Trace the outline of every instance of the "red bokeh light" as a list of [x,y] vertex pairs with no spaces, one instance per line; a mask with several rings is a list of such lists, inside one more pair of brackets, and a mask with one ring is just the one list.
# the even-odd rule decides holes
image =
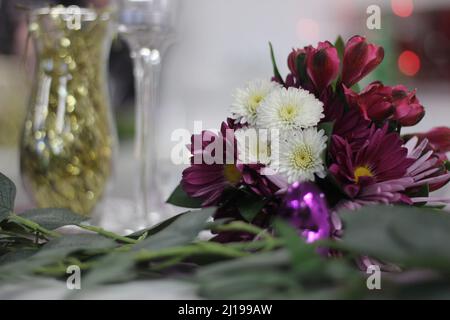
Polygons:
[[404,50],[400,55],[398,59],[398,67],[400,71],[404,74],[408,76],[414,76],[420,69],[420,59],[418,55],[412,51],[408,50]]
[[409,17],[412,13],[414,8],[413,1],[411,0],[391,0],[391,6],[393,11],[397,16],[404,17]]

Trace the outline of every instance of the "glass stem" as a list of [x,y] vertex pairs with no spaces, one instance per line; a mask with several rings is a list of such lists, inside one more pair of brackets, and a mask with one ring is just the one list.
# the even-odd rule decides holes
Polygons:
[[159,206],[158,187],[156,179],[157,165],[156,127],[158,116],[158,100],[161,63],[161,59],[160,52],[155,49],[151,50],[148,48],[141,48],[132,51],[132,55],[134,62],[134,72],[136,92],[136,102],[135,121],[136,125],[135,142],[135,155],[138,167],[137,188],[135,196],[136,207],[140,222],[144,224],[152,223],[149,219],[156,214],[159,214]]

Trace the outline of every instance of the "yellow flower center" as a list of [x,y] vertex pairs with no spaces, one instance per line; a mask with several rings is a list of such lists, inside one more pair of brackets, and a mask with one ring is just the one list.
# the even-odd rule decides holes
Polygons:
[[234,164],[225,164],[223,173],[225,178],[229,183],[233,185],[237,184],[240,180],[242,176],[240,171],[238,170]]
[[313,166],[314,162],[314,158],[311,149],[311,147],[307,145],[304,145],[297,147],[292,156],[292,162],[295,167],[295,168],[300,169],[306,170]]
[[278,112],[280,119],[286,122],[291,122],[296,117],[298,113],[298,109],[293,105],[285,105],[280,108]]
[[264,97],[260,95],[254,95],[250,97],[248,103],[248,108],[251,113],[256,113],[256,111]]
[[354,171],[355,182],[358,183],[361,177],[372,177],[374,176],[370,169],[366,166],[358,166]]

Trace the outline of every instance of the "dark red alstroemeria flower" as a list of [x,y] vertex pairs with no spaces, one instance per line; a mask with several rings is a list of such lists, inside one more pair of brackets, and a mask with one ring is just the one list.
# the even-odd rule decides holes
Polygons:
[[[336,78],[339,72],[339,67],[340,63],[337,51],[335,47],[328,41],[326,42],[319,42],[316,48],[309,46],[305,47],[302,49],[293,49],[291,53],[289,54],[287,62],[290,73],[286,78],[285,85],[287,87],[301,87],[316,94],[318,98],[322,93]],[[300,55],[305,55],[304,65],[298,66],[298,60]],[[304,69],[306,73],[303,79],[299,73],[299,67]]]
[[416,90],[410,91],[403,85],[398,85],[393,87],[392,88],[392,101],[395,108],[393,119],[397,120],[402,126],[413,126],[420,122],[424,116],[425,112],[424,107],[420,103],[416,96]]
[[344,86],[344,92],[349,105],[358,107],[361,111],[365,119],[369,120],[380,121],[388,119],[394,112],[394,106],[392,102],[392,87],[384,86],[381,82],[377,81],[370,84],[362,91],[358,94]]
[[311,47],[306,47],[303,49],[297,49],[293,48],[291,52],[288,56],[287,62],[289,71],[290,71],[293,76],[297,77],[299,76],[297,66],[297,59],[300,54],[306,54],[306,51],[308,51],[313,47],[309,46]]
[[317,48],[312,48],[307,52],[306,63],[306,67],[307,73],[314,85],[318,96],[335,80],[339,72],[339,68],[340,62],[337,50],[329,41],[325,42],[319,42]]
[[350,106],[359,108],[366,119],[379,122],[389,119],[396,120],[401,126],[412,126],[418,123],[423,117],[425,113],[424,107],[420,103],[415,94],[415,90],[410,92],[404,85],[390,86],[384,86],[381,82],[377,81],[370,84],[358,94],[345,86],[343,86],[346,99]]
[[382,47],[368,43],[364,37],[358,36],[354,36],[347,41],[345,48],[342,75],[342,82],[346,87],[351,87],[373,70],[377,66],[381,63],[384,57],[384,51]]
[[[311,81],[306,74],[303,79],[299,73],[299,68],[306,69],[306,59],[309,54],[313,49],[313,46],[308,46],[301,49],[292,49],[292,52],[288,56],[287,62],[288,68],[290,72],[287,76],[284,84],[286,88],[293,87],[297,88],[301,87],[306,90],[313,92],[314,87]],[[300,55],[304,55],[306,57],[303,61],[303,66],[296,66]]]
[[450,127],[436,127],[427,132],[423,133],[407,135],[410,136],[417,136],[421,142],[424,139],[428,139],[429,144],[436,153],[443,154],[450,152]]

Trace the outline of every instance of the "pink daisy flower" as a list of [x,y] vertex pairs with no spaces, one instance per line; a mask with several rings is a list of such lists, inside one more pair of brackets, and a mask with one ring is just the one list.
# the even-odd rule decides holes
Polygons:
[[[192,165],[183,171],[181,185],[184,191],[191,197],[203,200],[202,207],[211,206],[217,204],[226,188],[238,185],[241,180],[242,176],[236,165],[236,159],[237,155],[234,135],[226,123],[222,123],[220,133],[216,134],[210,131],[205,131],[200,135],[193,135],[191,139],[192,143],[190,147],[192,155],[191,159]],[[222,144],[223,155],[219,157],[215,157],[215,150],[209,147],[213,143]],[[220,159],[215,163],[210,163],[213,158]]]
[[352,149],[347,141],[339,137],[333,137],[332,153],[334,161],[329,170],[343,187],[344,191],[350,199],[342,201],[338,206],[353,209],[366,205],[370,205],[378,203],[405,203],[410,204],[423,202],[434,203],[449,203],[450,199],[438,197],[410,197],[406,195],[406,191],[426,185],[439,183],[444,184],[450,180],[450,173],[438,174],[440,169],[438,158],[433,156],[433,151],[424,152],[428,144],[426,139],[419,144],[417,138],[412,138],[404,145],[397,133],[387,133],[387,125],[380,129],[371,128],[371,134],[367,141],[361,148],[356,150]]
[[398,192],[405,190],[404,186],[413,182],[413,178],[405,176],[408,168],[414,163],[414,160],[407,157],[408,149],[402,146],[403,143],[397,133],[388,133],[388,126],[378,129],[373,126],[367,139],[361,147],[353,148],[348,141],[338,136],[334,135],[332,140],[331,153],[333,162],[329,169],[330,173],[334,176],[343,189],[347,196],[351,199],[349,203],[355,206],[367,205],[377,203],[387,203],[410,202],[409,198]]

